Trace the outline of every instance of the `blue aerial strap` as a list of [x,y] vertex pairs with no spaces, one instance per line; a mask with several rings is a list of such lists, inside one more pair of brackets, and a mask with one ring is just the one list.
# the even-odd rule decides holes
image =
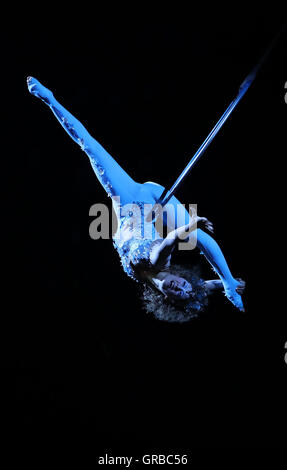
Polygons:
[[[283,27],[273,40],[264,54],[240,86],[237,96],[230,104],[226,110],[200,147],[196,152],[188,164],[172,186],[170,190],[166,189],[163,191],[156,203],[163,207],[175,193],[192,168],[199,159],[210,144],[223,125],[246,92],[256,77],[258,71],[269,55],[281,36],[286,30],[286,25]],[[156,216],[154,210],[153,215],[153,221]]]

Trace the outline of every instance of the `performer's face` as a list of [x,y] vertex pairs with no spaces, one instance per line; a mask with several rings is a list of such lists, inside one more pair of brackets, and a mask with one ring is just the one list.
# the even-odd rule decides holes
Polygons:
[[178,299],[185,300],[189,298],[192,294],[192,287],[190,283],[183,278],[170,274],[165,278],[162,287],[164,295],[165,293],[168,297],[172,297]]

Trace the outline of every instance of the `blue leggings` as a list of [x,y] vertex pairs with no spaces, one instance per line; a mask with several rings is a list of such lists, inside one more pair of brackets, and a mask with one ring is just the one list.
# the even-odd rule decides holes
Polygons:
[[[51,92],[44,87],[36,79],[31,79],[30,84],[30,91],[34,94],[42,99],[51,109],[58,120],[70,136],[85,152],[88,156],[95,173],[99,181],[109,196],[119,196],[122,204],[128,204],[134,201],[141,201],[152,204],[156,202],[164,189],[161,185],[152,182],[142,183],[135,182],[104,148],[90,135],[83,125],[56,100]],[[213,238],[202,230],[198,229],[190,234],[191,237],[196,237],[198,247],[205,256],[223,282],[226,294],[232,301],[236,298],[236,303],[240,303],[241,300],[235,290],[238,285],[238,281],[232,276],[221,249]],[[190,216],[184,206],[173,196],[170,200],[169,205],[175,210],[167,211],[166,224],[174,229],[187,223]],[[33,90],[33,82],[35,85]]]

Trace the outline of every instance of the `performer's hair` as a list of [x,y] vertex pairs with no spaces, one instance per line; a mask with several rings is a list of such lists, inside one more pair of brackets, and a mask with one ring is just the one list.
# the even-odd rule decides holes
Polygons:
[[204,310],[208,303],[208,298],[204,286],[204,282],[200,277],[200,271],[198,266],[193,267],[177,265],[173,265],[169,267],[169,272],[174,275],[181,277],[187,280],[192,286],[194,294],[193,297],[185,301],[168,298],[165,298],[163,294],[150,284],[146,282],[142,284],[142,294],[141,296],[143,308],[147,313],[152,314],[159,320],[170,322],[176,322],[181,323],[189,321],[194,318],[198,317],[198,314]]

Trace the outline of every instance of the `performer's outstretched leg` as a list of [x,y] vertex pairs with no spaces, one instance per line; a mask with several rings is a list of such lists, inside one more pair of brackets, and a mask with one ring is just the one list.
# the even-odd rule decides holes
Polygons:
[[106,191],[109,196],[120,196],[121,204],[127,204],[137,199],[138,189],[141,185],[135,182],[120,166],[102,146],[93,138],[79,121],[71,114],[54,98],[53,93],[42,85],[39,81],[32,77],[28,77],[27,81],[29,90],[32,94],[41,99],[49,106],[60,123],[70,136],[86,153],[89,157],[90,161],[98,179]]

